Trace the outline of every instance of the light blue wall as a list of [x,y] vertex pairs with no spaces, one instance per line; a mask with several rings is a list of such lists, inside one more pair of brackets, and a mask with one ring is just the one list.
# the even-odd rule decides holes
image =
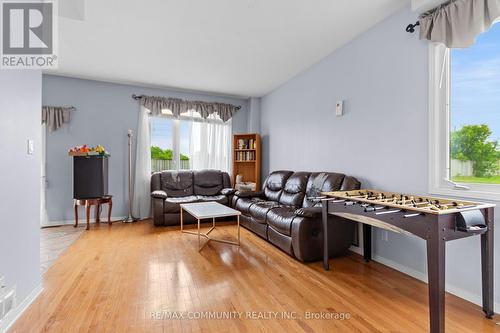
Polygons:
[[249,99],[249,103],[248,109],[249,107],[248,128],[248,132],[253,133],[260,133],[261,111],[261,98],[257,97],[253,97]]
[[55,132],[47,134],[47,208],[50,221],[68,221],[73,219],[72,200],[72,160],[67,155],[67,151],[71,146],[86,144],[93,146],[99,144],[104,145],[111,154],[109,162],[109,192],[114,196],[113,216],[119,217],[127,214],[127,135],[127,129],[133,129],[136,134],[139,106],[137,101],[131,98],[131,94],[140,94],[181,98],[194,100],[217,101],[241,105],[242,109],[237,112],[233,119],[233,133],[243,133],[247,131],[248,108],[246,99],[230,98],[213,95],[132,86],[47,75],[43,75],[43,105],[74,106],[78,109],[72,113],[71,123]]
[[[0,221],[0,275],[5,275],[7,287],[17,286],[17,300],[19,304],[26,300],[40,285],[40,241],[39,236],[40,214],[40,193],[41,181],[40,177],[41,147],[41,75],[40,71],[28,70],[2,70],[0,74],[0,151],[1,155],[0,172],[1,185],[0,190],[0,210],[2,215]],[[34,140],[34,154],[27,155],[28,139]],[[7,320],[0,324],[0,332],[7,323]]]
[[[416,16],[408,8],[389,18],[264,97],[261,104],[261,133],[263,137],[263,174],[279,169],[318,171],[322,170],[343,172],[360,178],[363,187],[419,194],[428,194],[428,43],[418,40],[418,34],[407,34],[404,29],[408,23],[415,22]],[[447,285],[448,289],[472,300],[480,301],[480,264],[479,237],[450,242],[447,246]],[[425,277],[426,267],[425,242],[416,238],[390,233],[388,242],[382,241],[381,232],[374,232],[374,253],[381,260],[418,277]],[[335,117],[335,102],[344,99],[345,116]],[[500,267],[498,244],[496,248],[496,267]],[[500,302],[500,288],[496,288],[495,301]]]

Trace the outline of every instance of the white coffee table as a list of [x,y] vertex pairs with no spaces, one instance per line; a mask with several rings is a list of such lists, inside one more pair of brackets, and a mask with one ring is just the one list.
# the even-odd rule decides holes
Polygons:
[[[216,202],[200,202],[196,203],[180,204],[180,214],[181,232],[186,233],[193,234],[198,236],[198,245],[199,251],[210,241],[214,241],[224,243],[240,246],[240,212]],[[224,217],[228,217],[231,216],[237,216],[237,242],[229,241],[228,240],[211,238],[209,235],[215,228],[215,218]],[[188,231],[183,229],[183,212],[184,210],[197,219],[197,232]],[[212,219],[212,227],[205,233],[200,233],[200,219]],[[207,241],[201,246],[201,237],[207,238]]]

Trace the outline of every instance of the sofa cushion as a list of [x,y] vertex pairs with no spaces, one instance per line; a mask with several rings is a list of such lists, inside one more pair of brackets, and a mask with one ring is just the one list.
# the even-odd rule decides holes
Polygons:
[[199,201],[197,196],[187,196],[183,197],[168,197],[164,202],[164,213],[179,213],[180,211],[180,204],[197,202]]
[[255,221],[252,217],[244,215],[240,215],[240,224],[244,227],[250,230],[259,236],[267,240],[267,237],[268,225],[263,223],[259,223]]
[[303,203],[303,207],[312,207],[319,203],[317,200],[311,200],[310,198],[320,197],[321,192],[327,192],[336,191],[340,190],[342,183],[344,179],[344,174],[337,173],[317,172],[311,174],[309,178],[307,183],[305,195]]
[[283,191],[280,197],[279,202],[284,205],[296,207],[297,208],[302,207],[303,201],[305,195],[306,187],[310,174],[309,172],[295,172],[288,178],[283,189]]
[[264,189],[263,191],[267,199],[271,201],[279,201],[282,191],[287,180],[293,173],[292,171],[275,171],[270,174],[265,183]]
[[190,171],[164,171],[160,173],[161,189],[167,193],[168,197],[181,197],[193,195],[193,173]]
[[266,221],[266,217],[269,211],[281,205],[277,202],[273,201],[260,201],[262,202],[257,202],[254,204],[250,206],[249,211],[250,216],[252,216],[254,220],[255,220],[260,223],[265,223]]
[[220,194],[220,192],[223,188],[223,175],[221,171],[217,170],[203,170],[199,171],[194,171],[193,179],[194,181],[194,194],[199,195],[206,195],[211,196]]
[[261,201],[263,201],[263,199],[256,197],[252,197],[254,198],[240,198],[237,200],[234,208],[240,211],[242,214],[249,215],[249,210],[251,206]]
[[267,221],[268,225],[273,227],[273,229],[287,236],[291,236],[291,226],[294,219],[304,219],[301,217],[296,216],[295,212],[295,208],[291,207],[284,206],[276,208],[269,211],[267,215]]
[[231,188],[232,186],[230,177],[228,173],[226,172],[222,172],[222,182],[223,188]]
[[203,202],[217,202],[221,204],[227,205],[229,201],[228,197],[224,195],[220,194],[221,195],[208,196],[198,195],[197,197],[198,201]]

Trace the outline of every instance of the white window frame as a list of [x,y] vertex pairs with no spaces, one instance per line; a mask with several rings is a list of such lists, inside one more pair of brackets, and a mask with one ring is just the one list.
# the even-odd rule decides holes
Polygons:
[[431,43],[429,47],[429,190],[430,194],[461,197],[475,199],[500,200],[500,184],[484,184],[462,183],[455,183],[449,180],[450,160],[450,149],[449,145],[450,125],[450,106],[449,102],[450,94],[450,52],[443,44],[435,43]]

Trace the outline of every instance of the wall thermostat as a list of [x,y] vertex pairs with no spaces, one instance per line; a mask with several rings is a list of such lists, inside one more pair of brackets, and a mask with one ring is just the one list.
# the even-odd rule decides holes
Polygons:
[[336,103],[336,116],[342,116],[343,114],[343,101],[341,100]]

